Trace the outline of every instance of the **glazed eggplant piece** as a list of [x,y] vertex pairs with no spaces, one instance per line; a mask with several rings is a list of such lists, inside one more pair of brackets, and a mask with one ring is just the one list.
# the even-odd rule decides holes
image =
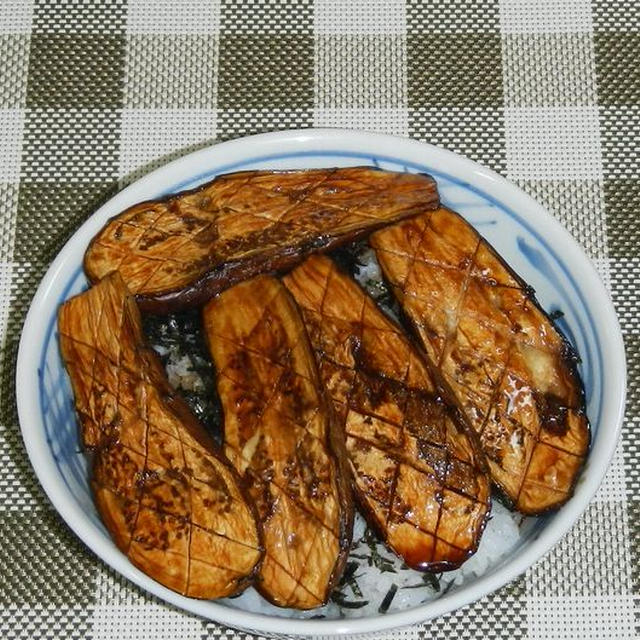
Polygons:
[[90,281],[95,282],[111,271],[118,269],[144,311],[162,313],[199,305],[231,285],[262,273],[290,268],[312,253],[326,250],[362,236],[377,228],[438,206],[438,195],[434,180],[423,174],[394,173],[366,167],[293,171],[251,171],[222,175],[201,187],[160,200],[137,204],[111,219],[93,239],[84,256],[84,269]]
[[573,349],[538,304],[530,287],[512,271],[498,254],[460,215],[441,207],[435,212],[419,216],[377,232],[370,239],[384,274],[426,350],[453,391],[472,425],[479,435],[494,481],[516,509],[526,514],[535,515],[559,507],[570,497],[587,452],[590,438],[583,388],[576,367],[577,358]]
[[254,508],[245,499],[238,474],[219,453],[205,430],[192,415],[183,400],[171,390],[159,360],[144,341],[138,307],[116,271],[95,286],[61,305],[58,320],[61,351],[71,381],[84,445],[93,452],[91,484],[98,512],[117,546],[134,565],[165,586],[184,595],[199,598],[216,598],[236,594],[252,581],[263,553]]
[[447,402],[444,390],[433,377],[422,352],[413,346],[400,327],[383,314],[368,295],[327,257],[313,256],[285,277],[284,282],[300,307],[317,360],[322,380],[332,399],[335,411],[345,432],[347,456],[356,496],[364,514],[388,545],[411,567],[419,570],[440,571],[456,568],[476,550],[490,511],[490,483],[484,458],[474,433],[463,421],[455,406]]
[[217,385],[224,415],[225,453],[246,482],[257,507],[265,545],[265,556],[256,588],[275,605],[304,609],[313,608],[324,604],[341,575],[351,544],[353,520],[352,500],[344,467],[344,442],[328,402],[321,391],[315,362],[298,309],[281,282],[270,276],[259,276],[227,290],[209,302],[203,312],[204,329],[217,372]]

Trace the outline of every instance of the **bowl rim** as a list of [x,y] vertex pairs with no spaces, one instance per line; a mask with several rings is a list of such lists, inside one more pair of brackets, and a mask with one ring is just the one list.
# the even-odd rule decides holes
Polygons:
[[[463,156],[430,144],[390,135],[345,129],[310,128],[288,130],[250,136],[208,146],[162,166],[130,184],[99,208],[76,230],[56,256],[39,285],[25,320],[19,346],[16,369],[16,392],[19,422],[26,449],[39,481],[56,510],[81,540],[103,561],[143,589],[182,609],[236,628],[274,634],[282,633],[290,619],[291,633],[305,636],[356,634],[383,631],[422,622],[467,605],[507,584],[547,553],[569,530],[591,501],[602,481],[614,454],[621,432],[626,396],[626,360],[621,330],[611,300],[593,264],[567,230],[537,202],[518,187],[495,172]],[[167,175],[197,180],[190,167],[209,162],[212,153],[222,158],[243,158],[248,144],[253,152],[277,150],[280,156],[287,150],[327,151],[345,147],[359,152],[366,149],[376,156],[385,147],[404,157],[424,157],[426,151],[444,165],[468,174],[498,201],[518,201],[529,217],[535,216],[537,224],[543,227],[542,235],[555,234],[564,239],[563,254],[566,263],[580,265],[580,277],[589,283],[589,292],[598,302],[595,324],[604,354],[613,367],[606,371],[603,393],[606,400],[601,413],[600,430],[606,425],[607,439],[598,439],[597,456],[591,451],[574,495],[554,516],[553,521],[514,558],[461,589],[414,608],[378,616],[337,620],[305,620],[270,616],[185,597],[165,588],[134,567],[115,546],[106,544],[96,534],[97,530],[74,500],[69,500],[68,490],[51,465],[51,455],[43,428],[32,428],[42,424],[34,363],[38,362],[43,311],[50,290],[68,260],[68,254],[79,251],[103,224],[109,210],[123,210],[138,191],[144,191]]]

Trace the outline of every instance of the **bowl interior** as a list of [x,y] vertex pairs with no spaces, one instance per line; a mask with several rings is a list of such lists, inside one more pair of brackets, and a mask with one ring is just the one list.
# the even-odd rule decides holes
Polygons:
[[[429,162],[428,153],[424,163],[417,163],[414,158],[344,151],[337,144],[335,150],[285,152],[258,156],[249,154],[235,163],[212,162],[207,172],[200,173],[192,168],[186,178],[148,188],[143,197],[151,198],[195,186],[227,171],[261,168],[301,168],[335,166],[372,165],[391,170],[429,173],[436,178],[443,204],[459,212],[487,238],[516,271],[533,287],[540,302],[547,312],[562,312],[557,322],[580,356],[579,370],[584,382],[587,401],[587,411],[596,440],[600,429],[604,395],[603,370],[605,357],[600,328],[597,321],[599,300],[588,295],[587,285],[563,248],[563,239],[547,234],[527,212],[473,184],[458,171],[444,172],[440,163]],[[88,286],[80,265],[86,242],[81,246],[70,242],[60,256],[56,275],[42,293],[37,333],[38,369],[39,423],[34,428],[42,430],[46,443],[47,472],[64,483],[66,496],[91,524],[91,528],[100,539],[89,546],[109,548],[109,554],[120,554],[113,545],[95,509],[88,482],[88,462],[80,447],[71,391],[58,348],[56,315],[59,304]],[[510,555],[488,570],[488,574],[494,574],[523,554],[526,549],[560,514],[553,514],[533,521],[526,526],[519,544]],[[196,612],[221,620],[221,608],[235,605],[200,601]],[[183,599],[160,588],[153,591],[187,608]],[[133,569],[126,574],[148,589],[150,581]],[[257,616],[254,621],[247,619],[247,626],[253,629],[264,629]],[[468,589],[472,580],[457,589]],[[431,615],[425,607],[422,618]],[[522,207],[529,206],[524,198]]]

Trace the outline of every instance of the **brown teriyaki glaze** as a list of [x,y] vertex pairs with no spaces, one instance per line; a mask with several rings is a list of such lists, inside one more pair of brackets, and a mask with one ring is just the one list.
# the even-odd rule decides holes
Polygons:
[[191,413],[183,400],[170,388],[161,364],[143,337],[139,310],[117,271],[87,291],[65,302],[59,310],[58,322],[61,352],[71,380],[83,444],[94,452],[91,483],[98,511],[116,544],[137,567],[162,584],[186,596],[209,599],[233,595],[249,585],[257,570],[263,552],[254,509],[243,496],[240,478],[228,462],[221,457],[207,433]]
[[256,502],[265,545],[265,556],[256,587],[268,599],[276,605],[308,610],[324,604],[341,576],[352,539],[353,506],[344,463],[344,437],[339,431],[331,406],[322,393],[315,363],[302,319],[294,302],[282,283],[270,276],[260,276],[230,288],[209,302],[203,310],[204,329],[217,374],[217,386],[223,409],[225,453],[248,485],[251,497]]
[[162,313],[203,304],[211,297],[231,285],[259,274],[293,267],[311,253],[326,250],[367,234],[376,228],[438,207],[438,195],[434,180],[427,175],[389,172],[370,167],[291,171],[251,171],[222,175],[197,189],[173,195],[166,199],[137,204],[111,219],[91,241],[84,258],[84,269],[90,281],[95,282],[112,270],[119,270],[144,311]]
[[347,458],[357,499],[369,522],[391,548],[411,567],[421,570],[440,571],[456,568],[476,550],[490,511],[490,484],[483,455],[472,430],[466,426],[455,408],[446,401],[443,388],[434,380],[423,354],[411,344],[401,328],[383,314],[369,296],[327,257],[313,256],[287,275],[283,281],[299,305],[315,353],[323,383],[327,389],[346,437]]
[[526,514],[536,515],[560,506],[570,497],[587,452],[590,439],[583,387],[577,371],[575,352],[537,302],[532,288],[511,270],[493,248],[459,215],[443,207],[376,232],[370,239],[384,274],[424,347],[455,394],[459,404],[479,436],[495,483],[518,510]]

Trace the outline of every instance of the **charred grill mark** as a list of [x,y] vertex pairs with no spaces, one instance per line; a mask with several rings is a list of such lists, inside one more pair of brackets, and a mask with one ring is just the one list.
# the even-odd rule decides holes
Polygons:
[[[452,480],[451,468],[453,464],[449,455],[444,445],[435,445],[425,442],[418,443],[420,449],[417,460],[409,456],[403,448],[391,445],[377,439],[368,439],[360,435],[348,433],[346,438],[352,441],[352,449],[366,453],[374,448],[383,450],[395,460],[398,466],[394,466],[394,478],[385,477],[384,484],[390,486],[398,481],[395,471],[401,464],[444,484]],[[482,500],[476,497],[484,491],[474,474],[474,481],[470,491],[466,491],[457,486],[447,485],[447,491],[454,493],[476,504],[483,504]],[[377,478],[364,472],[361,477],[373,485]],[[434,457],[433,447],[440,447],[443,455]],[[477,469],[470,463],[466,463],[470,470],[469,473],[477,474]],[[436,500],[441,499],[441,492],[436,492]],[[388,506],[382,498],[378,497],[377,501]],[[425,462],[428,468],[421,464],[420,461]],[[372,495],[376,492],[372,491]]]
[[569,427],[567,421],[568,408],[559,397],[551,393],[535,393],[535,400],[536,404],[541,420],[541,427],[556,435],[562,436],[566,435]]
[[[390,281],[408,320],[426,346],[427,336],[420,327],[430,325],[436,336],[444,334],[448,337],[437,366],[451,385],[460,405],[479,434],[481,443],[489,460],[493,480],[519,510],[532,515],[556,508],[569,498],[588,448],[589,429],[585,414],[584,391],[577,372],[573,349],[538,305],[532,288],[514,273],[486,241],[456,214],[445,209],[439,209],[428,216],[430,236],[426,245],[424,235],[419,246],[409,247],[404,240],[407,226],[420,223],[421,216],[375,233],[371,240],[386,278]],[[449,279],[442,290],[456,300],[456,317],[453,330],[418,297],[408,303],[404,276],[395,255],[409,256],[413,262],[424,265],[414,286],[428,291],[433,278]],[[462,264],[454,258],[456,252],[470,251],[472,244],[475,248],[462,285],[450,277]],[[452,299],[442,302],[451,306]],[[448,250],[457,243],[456,251]]]

